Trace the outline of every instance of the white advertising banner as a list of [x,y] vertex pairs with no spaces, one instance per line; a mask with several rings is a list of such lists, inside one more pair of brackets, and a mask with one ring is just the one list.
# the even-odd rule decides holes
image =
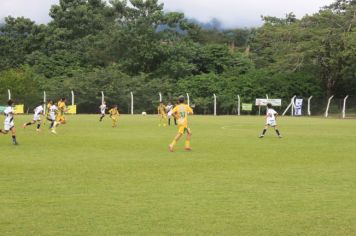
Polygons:
[[274,106],[281,106],[281,104],[282,100],[280,99],[256,99],[256,101],[255,105],[258,106],[265,106],[269,103],[271,103],[273,107]]
[[302,115],[302,111],[303,99],[296,99],[295,102],[295,116],[300,116]]

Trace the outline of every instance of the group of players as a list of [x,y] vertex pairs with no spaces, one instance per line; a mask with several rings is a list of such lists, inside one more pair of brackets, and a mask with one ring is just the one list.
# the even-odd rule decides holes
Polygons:
[[[189,151],[192,150],[190,143],[192,133],[188,125],[188,115],[194,113],[191,107],[184,103],[185,101],[184,96],[180,96],[177,103],[175,107],[170,103],[166,106],[161,101],[157,109],[159,118],[159,126],[166,126],[168,116],[168,125],[171,125],[171,120],[173,117],[175,125],[178,125],[178,132],[171,143],[169,145],[169,149],[172,153],[174,151],[174,147],[184,133],[187,133],[185,144],[185,150]],[[120,115],[117,105],[114,105],[108,112],[110,117],[112,120],[112,127],[117,127],[118,118]],[[105,101],[103,101],[99,108],[101,114],[99,119],[100,123],[104,118],[106,114],[107,106]]]
[[49,100],[47,104],[47,113],[45,112],[43,104],[39,104],[34,110],[34,113],[33,120],[23,125],[23,128],[27,128],[26,127],[37,123],[37,127],[36,131],[40,131],[41,121],[41,115],[47,114],[47,115],[46,119],[51,122],[50,127],[52,133],[56,134],[56,128],[61,124],[65,124],[66,120],[64,115],[67,110],[66,105],[66,99],[62,98],[56,104],[52,101],[54,100]]
[[[47,118],[51,123],[50,128],[52,133],[56,134],[56,128],[61,124],[65,124],[66,122],[64,115],[66,111],[66,100],[67,99],[63,98],[58,101],[57,106],[51,99],[47,105],[48,114],[47,112]],[[4,129],[0,129],[0,133],[5,134],[11,133],[12,137],[12,141],[14,145],[18,145],[16,137],[16,129],[14,125],[14,117],[15,113],[14,106],[14,100],[8,100],[7,105],[4,111],[5,118],[4,123]],[[24,124],[23,128],[37,123],[37,131],[40,131],[41,121],[41,115],[45,114],[44,107],[41,102],[34,110],[34,115],[32,121]]]
[[[116,106],[115,104],[108,112],[110,117],[112,121],[112,126],[113,128],[117,127],[117,125],[118,119],[120,115],[117,104]],[[106,110],[108,109],[105,101],[103,101],[101,105],[99,107],[101,115],[99,119],[100,123],[102,121],[106,114]]]
[[178,125],[178,131],[172,142],[169,145],[169,152],[173,152],[176,144],[185,132],[187,134],[185,144],[185,150],[189,151],[192,150],[190,142],[192,136],[192,132],[188,125],[188,115],[193,114],[193,110],[189,105],[185,104],[185,100],[184,96],[179,96],[178,101],[174,107],[170,102],[166,107],[162,101],[157,109],[158,114],[159,118],[159,126],[166,126],[168,116],[168,125],[171,125],[171,120],[173,117],[175,125]]
[[168,125],[172,124],[171,123],[171,118],[173,118],[175,125],[178,125],[178,131],[172,142],[169,145],[169,152],[173,152],[176,144],[185,132],[187,134],[185,144],[185,150],[189,151],[192,150],[190,142],[192,136],[192,132],[188,125],[188,115],[193,114],[193,110],[189,105],[185,104],[185,100],[184,96],[179,96],[178,101],[174,107],[170,102],[166,107],[162,101],[157,109],[158,114],[159,118],[159,126],[166,126],[167,118],[168,116]]
[[[178,125],[178,131],[171,143],[169,145],[169,151],[173,152],[176,144],[186,132],[185,150],[189,151],[192,150],[190,143],[192,132],[188,125],[188,115],[193,114],[193,110],[189,105],[185,104],[185,100],[184,96],[179,96],[177,104],[174,106],[170,103],[166,106],[161,102],[157,109],[159,117],[159,126],[166,126],[167,118],[168,116],[168,125],[170,125],[173,117],[175,125]],[[55,104],[52,100],[48,101],[46,114],[43,104],[39,104],[34,110],[33,120],[23,125],[23,128],[37,123],[37,131],[40,131],[41,123],[41,115],[47,114],[47,115],[46,119],[51,122],[50,127],[52,133],[56,134],[56,129],[59,125],[67,123],[64,115],[67,110],[66,105],[66,99],[62,98]],[[11,132],[13,145],[18,145],[16,138],[16,130],[14,124],[14,118],[15,112],[13,107],[15,103],[11,100],[9,100],[4,111],[5,118],[4,125],[4,130],[0,129],[0,133],[5,134]],[[280,139],[282,137],[277,127],[276,118],[278,114],[273,108],[271,104],[267,104],[266,124],[259,138],[263,138],[266,132],[268,127],[273,127]],[[120,115],[117,105],[114,105],[109,111],[110,118],[112,119],[112,127],[117,127],[118,119]],[[101,114],[99,121],[101,122],[105,116],[107,108],[105,101],[103,101],[99,108]]]
[[[175,116],[173,116],[173,110],[174,106],[169,102],[166,107],[162,101],[161,101],[158,107],[157,108],[157,113],[159,118],[159,122],[158,126],[162,126],[165,127],[167,122],[167,116],[168,118],[168,124],[170,127],[171,121],[172,116],[174,120],[174,124],[177,125],[177,121]],[[176,106],[178,104],[177,102]]]

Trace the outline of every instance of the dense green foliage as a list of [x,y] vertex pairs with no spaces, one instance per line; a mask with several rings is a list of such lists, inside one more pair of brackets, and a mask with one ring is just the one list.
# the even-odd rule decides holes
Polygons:
[[[101,124],[97,115],[67,116],[68,124],[58,127],[57,137],[48,131],[48,125],[38,134],[34,125],[18,131],[18,140],[21,146],[13,147],[10,136],[0,136],[0,235],[261,235],[316,235],[356,235],[356,150],[355,121],[351,120],[308,118],[280,118],[279,123],[284,138],[278,139],[273,131],[269,130],[263,140],[257,138],[264,124],[264,117],[238,116],[192,116],[189,121],[193,132],[192,152],[185,152],[183,139],[179,142],[175,153],[168,152],[168,145],[176,132],[176,127],[158,127],[158,118],[154,116],[120,116],[118,129],[111,128],[111,121],[105,118]],[[15,116],[16,125],[30,121],[33,116]]]
[[[49,14],[53,18],[47,25],[38,25],[29,19],[6,17],[4,25],[0,26],[0,87],[1,95],[9,87],[17,94],[28,98],[34,94],[40,95],[44,89],[54,98],[65,96],[72,90],[79,94],[78,103],[80,111],[91,112],[98,103],[100,91],[105,91],[110,101],[117,103],[127,111],[129,92],[133,91],[137,97],[136,110],[150,109],[148,105],[156,103],[158,90],[162,92],[167,100],[179,94],[190,92],[199,112],[209,112],[213,92],[219,96],[219,107],[225,113],[233,113],[236,109],[236,95],[240,94],[244,101],[252,102],[256,97],[264,97],[267,93],[274,97],[289,99],[292,95],[325,97],[332,94],[341,97],[347,94],[356,95],[356,0],[336,0],[334,4],[324,8],[318,13],[298,19],[291,13],[284,18],[264,17],[264,25],[258,28],[246,29],[219,30],[214,28],[204,29],[197,24],[186,19],[182,13],[173,12],[167,13],[163,11],[163,4],[159,4],[157,0],[129,0],[131,1],[113,0],[108,4],[101,0],[60,0],[59,4],[52,6]],[[20,80],[26,80],[26,84],[31,84],[26,92],[16,83]],[[32,101],[26,99],[26,105],[33,105]]]

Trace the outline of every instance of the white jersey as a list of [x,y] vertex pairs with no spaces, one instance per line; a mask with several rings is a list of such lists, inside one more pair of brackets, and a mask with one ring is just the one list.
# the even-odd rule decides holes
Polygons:
[[268,125],[275,126],[276,124],[276,115],[278,114],[274,109],[270,108],[268,108],[267,111],[266,118],[266,122]]
[[55,120],[57,110],[58,110],[57,106],[53,104],[53,105],[50,106],[49,110],[50,118],[53,120]]
[[43,113],[44,110],[42,105],[39,106],[34,109],[34,111],[35,115],[39,115]]
[[40,121],[41,119],[40,114],[42,114],[44,110],[42,105],[37,107],[34,109],[34,116],[33,120],[36,121]]
[[13,117],[14,113],[14,109],[10,106],[8,106],[4,111],[5,116],[6,116],[4,123],[4,127],[5,131],[9,131],[14,125],[14,115]]
[[168,113],[168,116],[172,116],[173,105],[168,105],[167,104],[166,109]]
[[105,113],[107,107],[106,104],[102,104],[101,106],[100,104],[100,110],[102,114],[106,114]]

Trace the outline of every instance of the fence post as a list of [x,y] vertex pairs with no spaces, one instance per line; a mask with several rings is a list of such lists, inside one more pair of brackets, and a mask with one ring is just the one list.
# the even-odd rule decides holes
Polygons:
[[296,97],[295,95],[291,100],[291,105],[292,103],[291,110],[291,116],[294,116],[295,106],[295,101],[294,101]]
[[332,98],[333,100],[334,95],[332,95],[328,100],[327,107],[325,113],[325,117],[327,118],[329,113],[329,109]]
[[131,115],[135,114],[134,113],[134,101],[133,92],[130,92],[131,98]]
[[240,111],[241,103],[240,105],[241,100],[240,99],[240,95],[237,95],[238,101],[238,108],[237,113],[238,111],[238,116],[240,116]]
[[291,100],[291,102],[285,110],[282,115],[283,117],[292,105],[292,109],[293,111],[293,106],[296,106],[294,104],[294,100],[296,97],[297,96],[293,96]]
[[46,107],[47,109],[46,102],[47,99],[46,98],[46,93],[44,90],[43,95],[43,105],[44,115],[48,114],[47,113]]
[[349,96],[348,94],[344,99],[343,106],[342,114],[342,118],[345,119],[346,115],[346,102]]
[[190,105],[190,98],[188,93],[186,93],[187,99],[187,103],[189,107]]
[[11,100],[11,92],[9,88],[8,91],[8,100]]
[[216,96],[217,95],[213,94],[214,98],[214,116],[218,115],[217,114],[216,109],[217,108],[216,105]]
[[72,89],[71,93],[72,99],[71,100],[73,106],[75,103],[74,91]]
[[310,96],[308,99],[308,115],[311,116],[311,111],[310,107],[311,103],[311,98],[312,100],[313,96]]
[[103,91],[101,91],[101,95],[102,99],[101,97],[101,103],[103,104],[105,100],[105,96]]

